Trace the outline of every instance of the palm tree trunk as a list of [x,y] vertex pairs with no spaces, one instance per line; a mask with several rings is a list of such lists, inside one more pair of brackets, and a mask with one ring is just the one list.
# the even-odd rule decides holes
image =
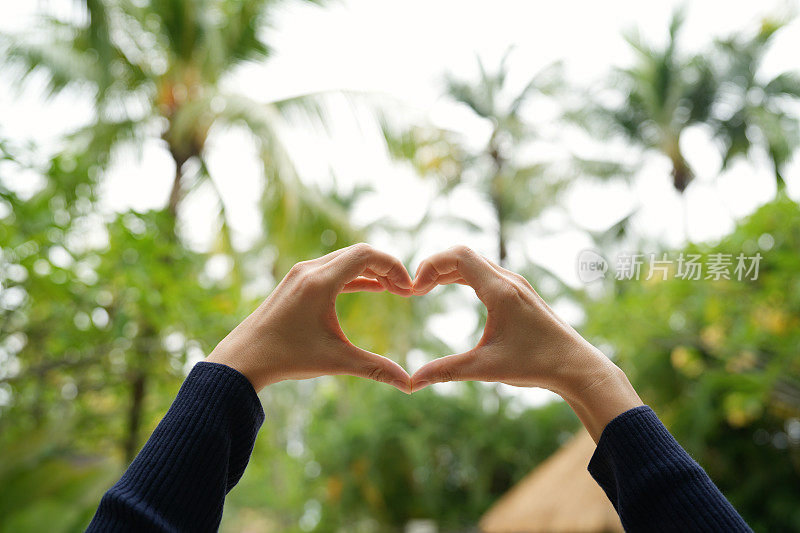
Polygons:
[[507,254],[506,235],[505,222],[498,217],[498,246],[499,264],[505,268],[507,260]]
[[679,194],[681,203],[682,219],[681,223],[682,225],[684,241],[688,243],[689,239],[688,205],[685,196],[685,190],[694,177],[694,174],[677,146],[669,155],[672,162],[672,169],[673,185]]
[[185,161],[180,158],[174,151],[170,151],[175,165],[175,173],[169,198],[168,205],[168,209],[173,218],[177,220],[178,206],[182,197],[182,166]]
[[[130,401],[127,418],[127,432],[123,446],[126,460],[130,463],[135,456],[138,449],[140,428],[141,428],[143,410],[148,381],[148,375],[144,369],[151,355],[151,351],[147,346],[139,350],[143,360],[133,372],[130,382]],[[177,242],[176,225],[179,207],[182,197],[182,166],[185,161],[180,158],[174,150],[169,150],[175,163],[175,173],[168,202],[167,209],[171,216],[173,224],[173,230],[169,237]],[[149,326],[142,327],[142,339],[148,344],[156,335],[155,329]]]
[[776,185],[776,198],[780,196],[786,192],[786,183],[780,168],[780,165],[773,156],[772,160]]
[[678,155],[676,159],[673,159],[673,168],[672,172],[673,180],[673,184],[675,188],[679,193],[683,194],[693,177],[693,173],[686,162],[681,155]]
[[147,382],[145,373],[141,370],[136,370],[131,381],[131,401],[128,416],[128,430],[126,439],[124,445],[124,452],[127,463],[130,463],[134,458],[138,449],[139,436]]
[[[496,136],[497,132],[494,132],[490,140],[489,149],[489,153],[494,163],[495,171],[490,183],[491,193],[491,200],[497,222],[498,250],[498,262],[501,267],[506,267],[507,259],[506,224],[506,214],[503,190],[502,175],[504,164],[504,159],[496,143]],[[495,383],[492,387],[492,392],[497,404],[497,417],[502,419],[506,410],[506,403],[501,391],[501,383]]]
[[498,261],[501,266],[506,267],[507,257],[506,226],[506,214],[504,202],[504,197],[502,189],[502,172],[504,164],[504,160],[497,145],[495,140],[496,134],[493,134],[489,146],[489,154],[494,164],[494,174],[491,179],[490,185],[491,191],[491,202],[496,215],[498,238]]
[[495,214],[497,225],[498,262],[499,265],[505,268],[507,267],[507,258],[508,254],[507,247],[507,239],[506,234],[507,232],[506,217],[502,201],[499,195],[492,194],[492,204]]

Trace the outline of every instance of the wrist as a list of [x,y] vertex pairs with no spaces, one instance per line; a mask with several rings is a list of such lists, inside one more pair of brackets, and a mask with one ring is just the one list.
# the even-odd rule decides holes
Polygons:
[[257,393],[266,386],[280,379],[274,379],[266,368],[265,361],[266,357],[251,344],[237,342],[230,335],[218,344],[210,354],[206,357],[206,361],[225,365],[237,371],[249,380]]
[[598,441],[606,425],[620,414],[643,404],[624,372],[596,348],[592,347],[593,353],[587,353],[582,364],[578,364],[577,375],[560,393],[573,409],[594,440]]

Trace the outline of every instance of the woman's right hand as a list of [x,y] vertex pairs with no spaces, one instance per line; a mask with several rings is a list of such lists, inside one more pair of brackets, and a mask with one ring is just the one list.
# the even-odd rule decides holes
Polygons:
[[432,383],[457,380],[476,380],[530,387],[535,386],[546,388],[559,394],[567,400],[596,440],[609,420],[642,403],[622,371],[605,356],[556,315],[523,277],[495,264],[466,247],[460,246],[428,257],[419,266],[411,289],[415,295],[425,295],[437,285],[459,283],[471,286],[487,309],[488,313],[483,335],[476,347],[466,352],[436,359],[423,366],[412,377],[412,390],[416,391]]

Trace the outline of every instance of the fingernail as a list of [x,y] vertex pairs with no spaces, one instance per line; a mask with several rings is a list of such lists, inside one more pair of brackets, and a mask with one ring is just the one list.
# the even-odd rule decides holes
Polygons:
[[420,390],[426,387],[431,384],[431,382],[426,380],[425,380],[414,383],[412,388],[412,392],[415,392]]
[[411,394],[411,389],[408,383],[408,382],[400,380],[394,380],[391,384],[395,387],[404,392],[407,394]]

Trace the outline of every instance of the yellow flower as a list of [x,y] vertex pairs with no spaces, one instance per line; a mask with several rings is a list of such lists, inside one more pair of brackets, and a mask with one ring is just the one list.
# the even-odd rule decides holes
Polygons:
[[744,350],[732,358],[727,362],[725,367],[728,372],[735,373],[744,372],[753,368],[757,362],[757,355],[753,352],[749,350]]
[[715,351],[722,347],[725,336],[724,328],[719,324],[714,324],[704,328],[701,332],[701,340],[704,346],[710,351]]
[[697,353],[684,346],[679,346],[673,349],[670,358],[673,367],[688,377],[693,378],[698,377],[703,371],[705,367],[701,358]]
[[781,334],[786,331],[788,323],[788,317],[782,310],[770,307],[760,307],[755,310],[752,317],[755,324],[759,327],[773,334]]

